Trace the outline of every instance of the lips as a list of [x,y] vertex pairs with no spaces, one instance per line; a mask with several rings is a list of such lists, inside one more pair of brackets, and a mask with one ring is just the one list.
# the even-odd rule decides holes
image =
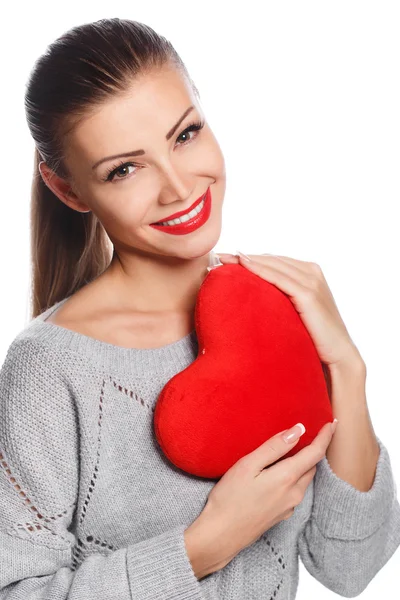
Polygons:
[[164,218],[157,222],[151,223],[151,225],[156,225],[166,221],[170,221],[174,219],[178,218],[188,213],[196,207],[205,197],[207,192],[205,192],[202,196],[197,199],[189,208],[183,211],[178,212]]
[[[178,224],[170,225],[150,224],[150,227],[153,228],[161,233],[172,235],[185,235],[193,233],[207,223],[210,217],[212,201],[210,186],[205,194],[203,208],[199,211],[194,210],[195,216],[188,218],[183,222],[178,219]],[[195,204],[192,206],[196,206],[196,202]]]

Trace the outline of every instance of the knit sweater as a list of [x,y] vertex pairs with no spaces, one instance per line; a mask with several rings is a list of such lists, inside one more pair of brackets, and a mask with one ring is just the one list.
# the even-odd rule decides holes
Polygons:
[[67,298],[30,321],[11,342],[0,372],[0,600],[50,600],[248,600],[294,600],[298,584],[299,556],[309,573],[327,588],[347,598],[359,595],[400,546],[400,507],[388,451],[378,437],[380,452],[373,486],[363,493],[334,474],[325,456],[317,465],[316,473],[294,514],[265,531],[254,543],[239,552],[225,567],[198,580],[193,570],[185,546],[184,531],[202,512],[209,493],[218,480],[198,478],[178,469],[163,454],[153,433],[153,416],[157,398],[165,384],[197,358],[198,344],[195,330],[176,342],[153,349],[123,348],[45,321]]

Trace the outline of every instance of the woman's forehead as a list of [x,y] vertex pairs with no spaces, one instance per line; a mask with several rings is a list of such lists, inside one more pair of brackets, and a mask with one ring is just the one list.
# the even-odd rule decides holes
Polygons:
[[142,149],[146,154],[155,145],[166,143],[183,123],[191,117],[194,118],[200,108],[190,85],[176,69],[167,69],[162,72],[157,72],[138,81],[125,93],[111,98],[80,121],[71,133],[69,147],[71,152],[78,154],[93,167],[104,157],[129,150],[131,155]]

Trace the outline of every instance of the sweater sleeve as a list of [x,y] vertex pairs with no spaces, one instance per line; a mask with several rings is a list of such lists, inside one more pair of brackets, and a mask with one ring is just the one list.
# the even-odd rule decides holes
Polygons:
[[73,550],[78,542],[71,526],[77,502],[79,479],[79,441],[77,412],[70,386],[62,374],[62,357],[50,348],[33,340],[16,340],[11,344],[0,372],[0,600],[51,598],[55,600],[94,600],[110,598],[114,600],[140,600],[180,599],[203,600],[202,588],[192,568],[185,546],[183,523],[151,538],[112,551],[107,555],[97,553],[86,557],[76,569],[73,564]]
[[311,516],[300,533],[298,540],[298,548],[301,560],[309,573],[327,588],[344,597],[354,597],[362,593],[370,582],[388,561],[400,545],[400,507],[397,497],[397,488],[394,479],[388,452],[381,440],[377,437],[380,450],[373,486],[367,491],[361,491],[337,476],[331,468],[326,456],[317,464],[317,469],[314,479],[314,498]]

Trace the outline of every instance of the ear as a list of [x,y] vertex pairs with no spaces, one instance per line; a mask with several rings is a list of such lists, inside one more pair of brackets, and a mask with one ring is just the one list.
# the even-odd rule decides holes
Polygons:
[[91,209],[85,204],[79,200],[79,199],[73,191],[70,184],[64,179],[60,177],[52,170],[48,166],[44,161],[39,162],[39,168],[40,174],[46,186],[64,203],[69,207],[79,212],[90,212]]

